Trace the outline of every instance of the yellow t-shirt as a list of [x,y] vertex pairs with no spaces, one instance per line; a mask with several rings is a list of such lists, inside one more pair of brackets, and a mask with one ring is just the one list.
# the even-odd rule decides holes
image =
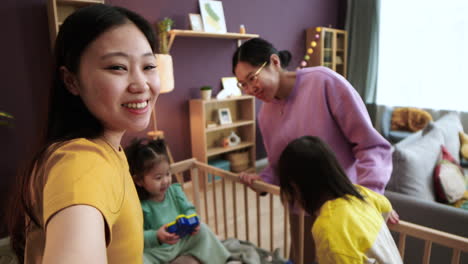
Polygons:
[[323,264],[332,263],[336,264],[367,263],[390,263],[395,264],[402,263],[397,247],[386,224],[386,219],[393,208],[387,198],[364,187],[355,185],[364,198],[366,203],[353,196],[348,195],[349,201],[342,198],[335,199],[327,202],[320,208],[320,212],[312,228],[312,233],[316,247],[316,252],[318,263]]
[[107,239],[107,253],[108,263],[141,263],[143,252],[143,222],[142,211],[137,193],[129,171],[127,160],[123,151],[116,151],[103,140],[89,140],[81,138],[72,140],[58,146],[52,146],[53,149],[46,159],[42,166],[37,169],[33,179],[36,199],[35,212],[41,223],[41,228],[33,227],[27,231],[27,237],[25,259],[27,263],[39,263],[42,258],[45,244],[45,223],[57,212],[72,205],[88,205],[96,208],[101,212],[105,220],[106,228],[109,232]]

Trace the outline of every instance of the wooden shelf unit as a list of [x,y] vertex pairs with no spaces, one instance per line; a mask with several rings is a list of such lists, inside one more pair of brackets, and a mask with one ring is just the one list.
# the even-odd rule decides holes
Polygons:
[[[233,151],[244,150],[249,152],[249,170],[255,169],[255,157],[256,153],[255,142],[255,98],[252,96],[239,96],[223,100],[210,99],[212,100],[193,99],[189,101],[190,117],[190,122],[192,149],[192,154],[197,160],[207,163],[209,160],[218,158]],[[233,131],[242,139],[239,145],[228,147],[222,147],[222,138],[229,135]],[[219,125],[218,112],[219,108],[229,108],[231,114],[232,124],[223,125]],[[217,123],[216,127],[207,128],[208,123]]]
[[[346,78],[347,68],[347,32],[344,30],[323,27],[313,27],[306,29],[306,51],[311,48],[314,52],[311,54],[307,54],[311,57],[307,62],[307,66],[323,66],[328,67]],[[314,47],[311,45],[314,41],[318,45]],[[318,40],[316,37],[317,33],[319,36]],[[317,28],[321,29],[317,32]]]
[[76,10],[83,7],[95,4],[103,4],[105,0],[48,0],[47,5],[48,18],[49,22],[49,27],[51,47],[54,47],[56,37],[58,33],[60,27],[65,19]]
[[214,33],[198,31],[174,29],[169,31],[169,40],[168,49],[170,50],[171,47],[176,36],[185,37],[195,37],[208,38],[231,39],[238,40],[238,46],[240,46],[240,41],[258,37],[260,36],[257,34],[252,34],[230,33]]

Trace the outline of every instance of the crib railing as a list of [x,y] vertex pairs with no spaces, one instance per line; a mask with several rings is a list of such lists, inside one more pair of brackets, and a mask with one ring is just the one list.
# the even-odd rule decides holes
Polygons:
[[405,244],[407,236],[415,237],[424,241],[423,264],[429,264],[430,260],[432,245],[434,243],[441,245],[448,248],[452,249],[452,255],[451,264],[456,264],[460,263],[460,258],[461,252],[468,252],[468,238],[463,237],[440,231],[422,226],[403,221],[401,221],[395,225],[390,225],[390,230],[397,232],[399,234],[398,243],[398,247],[401,257],[404,258],[405,250]]
[[[254,182],[252,187],[259,191],[253,191],[241,183],[237,174],[227,171],[199,162],[194,159],[191,159],[171,164],[172,174],[181,174],[189,172],[190,178],[184,181],[183,177],[177,177],[188,197],[192,200],[204,222],[219,236],[223,238],[232,237],[252,242],[259,247],[272,251],[276,248],[281,248],[283,255],[287,259],[290,240],[289,236],[288,209],[281,204],[279,187],[262,182]],[[261,196],[260,193],[267,193]]]
[[[219,236],[224,238],[233,237],[254,242],[260,247],[269,246],[270,252],[276,248],[282,248],[283,256],[288,257],[289,241],[288,207],[282,205],[279,197],[280,193],[280,187],[258,181],[251,184],[258,192],[254,192],[241,183],[237,174],[227,171],[199,162],[194,159],[188,159],[171,165],[172,173],[179,175],[189,171],[190,178],[185,183],[183,177],[177,177],[188,197],[192,200],[204,222]],[[432,244],[436,243],[452,249],[453,253],[451,264],[460,263],[460,252],[468,252],[468,238],[458,236],[444,232],[406,222],[401,220],[399,224],[389,226],[392,231],[399,233],[398,249],[404,259],[406,237],[411,236],[425,241],[425,247],[422,264],[429,264]],[[299,253],[298,259],[302,260],[304,250],[303,239],[304,232],[311,232],[304,230],[303,212],[300,213],[299,232],[300,236],[298,241]],[[255,200],[255,211],[252,216],[252,200]],[[259,193],[268,193],[262,198]],[[268,221],[263,221],[265,215]],[[300,260],[298,264],[304,264]]]

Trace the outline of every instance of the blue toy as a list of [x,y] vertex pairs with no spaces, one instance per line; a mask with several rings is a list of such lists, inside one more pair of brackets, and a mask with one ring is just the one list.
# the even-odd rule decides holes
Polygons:
[[175,221],[172,222],[167,225],[167,231],[170,233],[174,233],[176,234],[181,238],[194,232],[195,228],[200,224],[197,214],[193,214],[188,216],[182,214],[177,217]]

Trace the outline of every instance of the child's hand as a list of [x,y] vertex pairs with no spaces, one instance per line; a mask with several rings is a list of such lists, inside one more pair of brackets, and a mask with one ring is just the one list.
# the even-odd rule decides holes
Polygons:
[[399,221],[399,216],[396,211],[392,210],[389,214],[388,221],[387,219],[387,224],[397,224]]
[[198,225],[191,234],[192,236],[198,234],[200,230],[201,226],[199,225]]
[[165,226],[160,227],[158,231],[157,232],[157,237],[160,243],[162,244],[164,243],[172,245],[177,243],[179,240],[180,239],[178,235],[167,232],[166,227],[168,225],[163,225]]

